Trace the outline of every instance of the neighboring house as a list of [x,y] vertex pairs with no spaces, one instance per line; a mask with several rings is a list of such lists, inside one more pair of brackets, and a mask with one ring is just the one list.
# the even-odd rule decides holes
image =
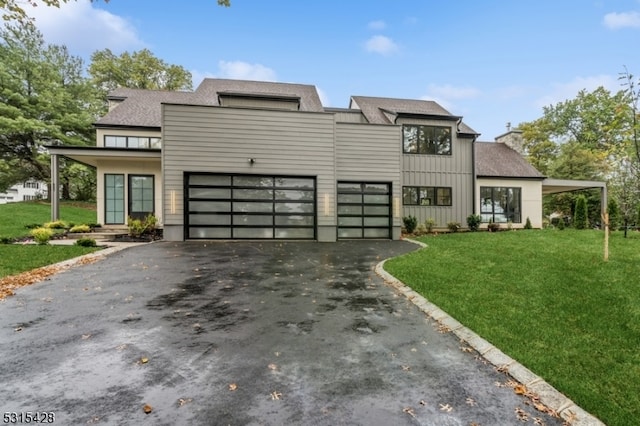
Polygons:
[[30,180],[25,182],[17,184],[8,189],[5,193],[0,193],[0,204],[4,204],[12,202],[29,201],[42,199],[47,197],[47,183]]
[[[109,95],[110,111],[95,124],[98,139],[95,147],[51,146],[53,190],[58,191],[58,156],[64,156],[97,168],[97,221],[106,226],[126,226],[127,218],[155,214],[163,228],[165,240],[208,239],[304,239],[328,241],[345,238],[400,238],[403,216],[414,215],[421,222],[432,217],[442,229],[452,220],[465,225],[467,216],[480,210],[480,198],[491,188],[515,188],[536,181],[539,189],[542,177],[528,169],[526,176],[512,176],[482,168],[477,180],[475,156],[482,158],[487,149],[475,149],[478,134],[435,102],[355,96],[351,98],[349,108],[323,108],[315,86],[308,85],[219,79],[205,79],[194,92],[172,92],[118,89]],[[533,224],[541,225],[541,200],[536,210],[528,205],[541,199],[541,195],[529,195],[529,187],[521,190],[520,225],[529,213]],[[493,221],[508,217],[515,225],[515,200],[507,201],[507,212],[500,212],[502,195],[491,189]],[[514,152],[509,152],[510,160],[527,163]],[[493,155],[489,152],[479,164],[489,164]],[[57,205],[52,205],[52,215],[57,217]]]

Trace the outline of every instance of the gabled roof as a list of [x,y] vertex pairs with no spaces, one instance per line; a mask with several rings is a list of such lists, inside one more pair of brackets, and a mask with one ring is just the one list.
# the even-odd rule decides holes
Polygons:
[[161,107],[162,103],[193,103],[196,95],[192,92],[162,91],[123,88],[119,88],[109,93],[109,99],[122,99],[122,103],[110,111],[95,123],[98,126],[121,126],[144,127],[161,127]]
[[[437,118],[447,120],[461,120],[462,117],[453,115],[434,101],[409,99],[401,99],[377,97],[357,96],[352,96],[350,107],[360,109],[368,121],[375,124],[394,124],[397,117],[403,115],[417,117],[422,116],[432,118]],[[461,133],[478,135],[475,131],[465,124],[461,122],[458,131]]]
[[162,91],[122,88],[116,89],[109,94],[109,99],[123,101],[95,123],[98,126],[161,127],[161,104],[166,103],[211,106],[220,106],[219,96],[240,95],[244,97],[272,98],[276,99],[299,100],[300,104],[300,111],[324,112],[323,107],[315,86],[298,84],[251,81],[223,79],[205,79],[194,92]]
[[246,97],[254,96],[263,98],[267,97],[271,97],[275,99],[300,99],[300,111],[304,111],[323,112],[323,107],[315,86],[311,85],[257,81],[236,80],[228,79],[205,79],[198,87],[195,92],[200,98],[213,102],[213,105],[219,105],[218,95],[223,94],[241,94]]
[[475,154],[476,176],[481,177],[512,178],[537,179],[544,179],[544,176],[528,162],[524,157],[504,143],[492,142],[475,142]]

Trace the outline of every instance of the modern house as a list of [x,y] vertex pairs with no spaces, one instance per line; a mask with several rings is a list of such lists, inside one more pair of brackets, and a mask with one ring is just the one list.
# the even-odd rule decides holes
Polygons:
[[47,197],[47,183],[33,180],[29,180],[24,182],[16,184],[9,188],[4,193],[0,193],[0,204],[4,204],[14,202],[39,200]]
[[[217,79],[205,79],[194,92],[176,92],[118,89],[109,95],[109,112],[95,123],[97,138],[95,147],[51,146],[52,170],[52,191],[58,191],[58,159],[61,155],[97,168],[97,221],[106,226],[126,226],[127,218],[154,214],[163,228],[165,240],[218,239],[305,239],[321,241],[360,238],[399,239],[403,216],[414,215],[420,222],[432,217],[441,229],[453,220],[465,226],[468,214],[479,213],[486,221],[509,222],[521,228],[528,216],[536,228],[542,225],[541,201],[544,178],[502,139],[496,143],[477,143],[478,134],[459,118],[432,101],[352,96],[348,108],[324,108],[313,85]],[[52,215],[57,217],[57,205],[52,204]]]

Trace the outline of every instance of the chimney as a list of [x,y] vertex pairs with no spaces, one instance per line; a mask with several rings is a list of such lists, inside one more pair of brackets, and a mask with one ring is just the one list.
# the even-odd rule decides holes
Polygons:
[[503,143],[522,155],[526,155],[524,144],[524,140],[522,135],[522,131],[515,129],[511,129],[511,123],[507,123],[507,132],[495,138],[495,142],[499,143]]

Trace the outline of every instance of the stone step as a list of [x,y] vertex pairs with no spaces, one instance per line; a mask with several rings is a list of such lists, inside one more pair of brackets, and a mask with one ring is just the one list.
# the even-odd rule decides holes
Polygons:
[[90,238],[97,240],[112,240],[117,237],[129,235],[127,231],[120,231],[114,230],[112,231],[101,231],[85,233],[67,233],[67,239],[71,239]]

